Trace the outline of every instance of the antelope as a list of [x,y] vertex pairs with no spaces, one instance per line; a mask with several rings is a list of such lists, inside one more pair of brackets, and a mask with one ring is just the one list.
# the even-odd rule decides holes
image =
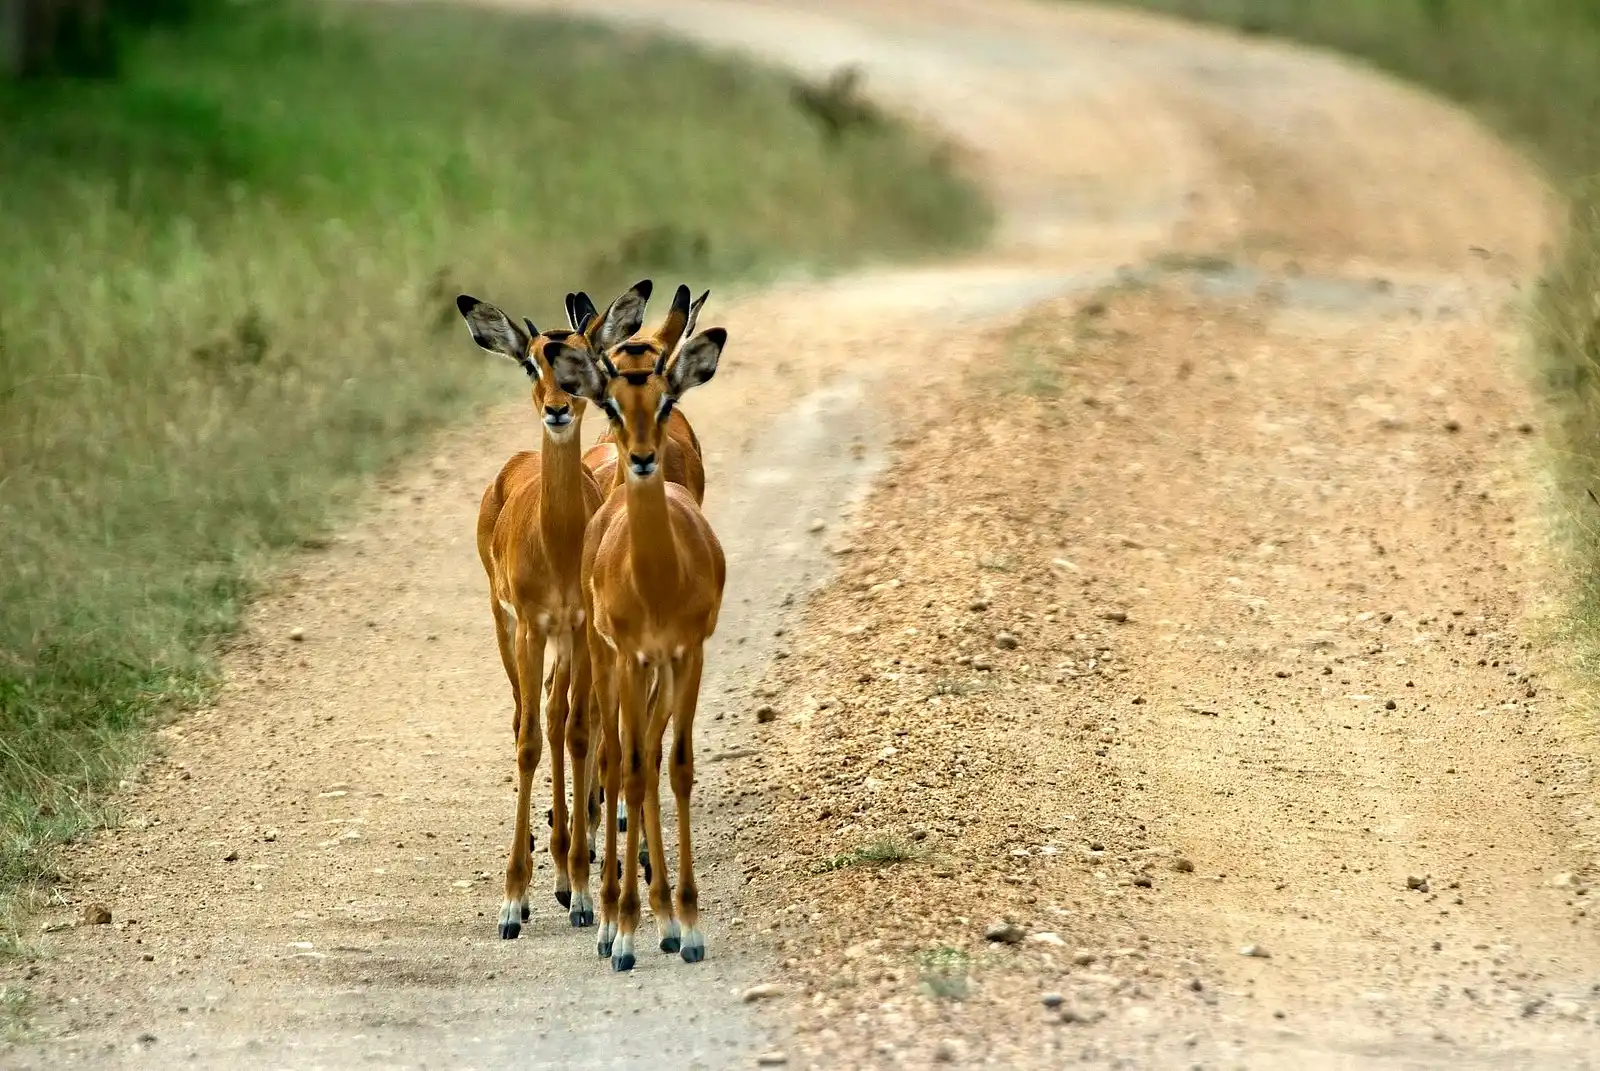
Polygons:
[[[691,847],[690,797],[693,781],[693,727],[703,666],[703,645],[716,628],[726,574],[724,551],[691,490],[666,480],[662,462],[670,417],[682,395],[713,378],[727,335],[723,328],[712,328],[689,340],[669,367],[668,359],[688,323],[672,315],[653,338],[631,340],[601,352],[598,363],[580,348],[560,341],[545,343],[545,355],[562,390],[596,403],[609,418],[624,477],[591,521],[584,541],[582,582],[589,601],[591,657],[602,737],[601,769],[605,784],[605,858],[602,868],[602,922],[597,951],[619,972],[635,966],[634,939],[640,908],[638,888],[639,839],[642,831],[651,863],[650,904],[661,932],[660,949],[696,963],[705,957]],[[667,878],[659,810],[662,742],[669,720],[675,728],[669,770],[677,808],[679,870],[676,915]],[[620,883],[617,872],[617,800],[624,791],[629,813],[643,816],[644,831],[630,821]]]
[[[704,471],[701,447],[690,423],[680,410],[674,407],[668,419],[663,452],[663,463],[666,479],[689,489],[698,504],[704,504]],[[608,428],[584,454],[583,462],[594,474],[603,494],[608,494],[624,481],[616,462],[615,434]],[[683,340],[692,337],[699,313],[709,297],[709,289],[691,303],[689,287],[679,284],[661,334]],[[566,296],[566,312],[573,329],[578,330],[598,314],[587,294],[580,291]],[[639,368],[639,360],[618,352],[623,371]],[[617,816],[619,831],[627,831],[628,814],[624,805]],[[591,823],[599,812],[597,794],[590,802]],[[647,883],[651,873],[649,862],[643,861]],[[552,808],[547,814],[547,821],[554,827],[554,812]],[[598,791],[598,778],[591,778],[589,783]]]
[[[580,582],[584,531],[604,497],[592,474],[582,465],[579,432],[586,401],[561,389],[543,353],[555,343],[580,354],[607,347],[633,335],[641,325],[652,285],[644,280],[619,296],[602,316],[587,317],[583,330],[542,333],[526,319],[526,332],[498,308],[463,293],[456,302],[475,342],[484,349],[517,362],[532,382],[532,402],[542,417],[542,450],[520,452],[507,461],[482,497],[476,531],[479,554],[489,580],[491,610],[501,659],[511,685],[514,703],[513,727],[519,776],[513,837],[507,865],[498,934],[504,939],[516,939],[529,915],[527,891],[532,869],[529,817],[532,780],[541,756],[538,707],[547,640],[556,650],[545,715],[551,751],[553,808],[550,850],[556,873],[556,898],[563,907],[571,907],[571,877],[575,872],[586,890],[589,864],[586,805],[574,806],[569,826],[565,795],[565,753],[571,747],[575,800],[587,801],[591,687],[585,601]],[[569,913],[574,926],[593,924],[593,909],[584,904]]]

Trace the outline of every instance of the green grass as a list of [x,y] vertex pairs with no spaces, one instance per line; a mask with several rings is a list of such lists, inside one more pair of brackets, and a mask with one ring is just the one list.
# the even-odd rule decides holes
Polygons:
[[412,449],[423,434],[488,399],[522,397],[519,373],[483,360],[461,331],[452,296],[471,291],[543,322],[560,318],[561,294],[580,285],[601,295],[643,276],[712,285],[798,262],[824,269],[970,244],[984,233],[988,211],[973,186],[952,173],[940,148],[884,121],[839,133],[809,113],[791,80],[649,37],[566,20],[414,5],[294,7],[258,1],[188,27],[144,35],[127,53],[120,80],[0,84],[0,891],[51,878],[51,848],[99,819],[106,787],[137,755],[151,717],[205,700],[214,682],[213,642],[234,624],[264,561],[327,528],[364,477]]
[[1545,273],[1531,303],[1533,356],[1553,417],[1549,444],[1559,539],[1572,551],[1576,644],[1586,670],[1600,670],[1600,506],[1587,496],[1590,489],[1600,492],[1600,118],[1600,3],[1588,0],[1208,0],[1120,0],[1125,4],[1221,23],[1252,32],[1273,34],[1347,52],[1461,102],[1530,154],[1571,197],[1570,223],[1562,247]]
[[955,1001],[964,1000],[970,993],[970,957],[965,951],[947,946],[923,951],[919,957],[919,987],[925,994],[936,999]]
[[926,857],[926,852],[918,846],[891,839],[884,839],[825,858],[812,866],[812,872],[820,874],[858,866],[884,866],[923,861]]

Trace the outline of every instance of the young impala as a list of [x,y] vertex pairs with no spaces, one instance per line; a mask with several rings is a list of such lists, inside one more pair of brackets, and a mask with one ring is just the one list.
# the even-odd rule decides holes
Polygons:
[[[576,799],[587,800],[591,688],[585,600],[580,581],[584,533],[603,496],[593,476],[582,464],[579,435],[585,400],[561,388],[544,355],[551,344],[585,355],[629,337],[640,327],[651,288],[646,280],[619,296],[603,316],[588,317],[584,332],[556,331],[542,334],[526,320],[526,332],[498,308],[463,294],[456,304],[478,346],[519,363],[532,382],[532,401],[543,422],[542,449],[514,454],[484,493],[477,523],[477,547],[489,580],[491,609],[501,658],[511,685],[514,702],[513,728],[519,777],[512,844],[507,864],[499,936],[514,940],[528,915],[527,892],[532,867],[529,819],[532,779],[540,758],[539,702],[547,640],[556,650],[546,713],[551,753],[553,810],[550,850],[556,873],[556,898],[568,907],[573,873],[587,889],[589,862],[586,806],[575,806],[569,822],[566,804],[564,760],[570,746]],[[592,909],[586,919],[573,912],[573,924],[592,923]]]
[[[721,545],[690,490],[666,480],[661,462],[670,417],[682,395],[713,378],[727,336],[723,328],[712,328],[689,340],[669,366],[668,361],[683,329],[670,320],[652,339],[632,339],[593,358],[581,348],[559,340],[545,343],[545,354],[563,391],[597,403],[611,423],[625,478],[592,519],[584,542],[582,577],[591,612],[591,649],[603,751],[601,766],[605,784],[605,860],[602,866],[602,925],[598,948],[618,972],[632,969],[639,909],[638,876],[639,822],[629,822],[621,888],[617,876],[616,801],[624,790],[630,813],[642,816],[651,864],[650,903],[661,932],[660,948],[695,963],[704,957],[691,845],[690,795],[693,782],[693,731],[706,641],[715,631],[727,569]],[[667,880],[659,810],[659,785],[663,738],[669,721],[675,730],[670,756],[671,783],[677,806],[679,865],[676,917]]]

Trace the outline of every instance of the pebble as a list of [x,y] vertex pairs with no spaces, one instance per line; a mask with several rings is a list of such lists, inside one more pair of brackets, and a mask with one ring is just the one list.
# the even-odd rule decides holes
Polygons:
[[1019,639],[1014,635],[1007,632],[1000,632],[995,639],[995,643],[998,648],[1005,650],[1015,650],[1019,645]]
[[1426,893],[1430,890],[1428,877],[1423,876],[1411,875],[1406,878],[1406,885],[1407,889]]
[[1022,940],[1024,936],[1024,929],[1015,923],[1002,920],[993,921],[986,929],[984,935],[987,941],[1014,944]]
[[1243,956],[1255,958],[1270,958],[1270,954],[1263,946],[1256,944],[1248,944],[1240,948],[1239,953]]
[[975,612],[981,612],[987,610],[990,605],[989,601],[985,599],[979,598],[972,601],[969,605],[969,610]]
[[1079,951],[1074,954],[1072,962],[1078,966],[1087,966],[1093,964],[1097,958],[1092,952],[1086,951]]
[[1043,931],[1028,935],[1026,939],[1029,944],[1042,944],[1065,947],[1065,942],[1057,932]]
[[1148,889],[1153,887],[1153,881],[1147,874],[1141,874],[1134,877],[1133,882],[1134,886]]
[[1099,1021],[1103,1017],[1104,1013],[1097,1009],[1089,1009],[1068,1006],[1063,1008],[1060,1014],[1060,1021],[1069,1024],[1079,1024],[1088,1025]]
[[237,850],[230,850],[222,857],[222,861],[227,862],[234,862],[238,860],[239,854]]
[[1395,710],[1397,706],[1396,701],[1392,699],[1390,699],[1385,702],[1384,706],[1386,710]]
[[977,671],[983,672],[992,670],[993,664],[989,660],[980,658],[974,658],[971,663],[972,668]]
[[1577,878],[1573,873],[1567,872],[1557,874],[1552,880],[1551,883],[1554,887],[1559,888],[1568,889],[1575,888],[1578,884]]
[[948,1063],[956,1060],[958,1053],[956,1043],[949,1039],[942,1039],[936,1045],[933,1053],[934,1061],[942,1063]]
[[112,921],[112,914],[109,908],[99,903],[91,903],[84,909],[83,918],[86,923],[92,925],[109,925]]
[[817,533],[823,531],[826,527],[826,521],[821,518],[813,518],[808,525],[808,531],[812,533]]
[[743,1002],[750,1003],[782,996],[786,992],[785,987],[778,983],[763,983],[751,987],[743,991],[741,998]]
[[288,638],[292,641],[299,642],[305,640],[305,630],[301,627],[293,627],[288,634]]
[[1063,1004],[1064,998],[1061,993],[1052,991],[1044,993],[1041,997],[1042,1004],[1047,1008],[1058,1008]]
[[1089,850],[1097,852],[1104,851],[1105,847],[1103,843],[1098,841],[1091,841],[1089,845]]
[[1444,423],[1444,428],[1447,432],[1454,433],[1460,431],[1461,427],[1461,423],[1457,420],[1453,419],[1447,419]]
[[1171,867],[1173,871],[1184,873],[1192,873],[1195,869],[1193,862],[1186,858],[1180,856],[1174,858],[1171,862]]
[[1103,612],[1099,615],[1101,619],[1115,623],[1126,623],[1128,620],[1128,615],[1125,611],[1119,610],[1109,610]]
[[784,1066],[790,1061],[786,1052],[774,1050],[762,1054],[757,1057],[757,1065],[764,1067]]
[[769,704],[758,707],[755,712],[757,723],[769,723],[776,719],[778,712],[774,706]]

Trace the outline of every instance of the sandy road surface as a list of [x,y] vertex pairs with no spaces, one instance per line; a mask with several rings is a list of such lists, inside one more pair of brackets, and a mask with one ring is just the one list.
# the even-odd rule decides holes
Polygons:
[[[500,460],[534,434],[520,403],[440,440],[430,455],[377,491],[366,521],[292,567],[229,657],[222,701],[167,731],[166,754],[130,792],[125,827],[75,854],[67,917],[89,901],[110,904],[118,923],[49,934],[32,986],[41,1039],[0,1054],[5,1065],[313,1067],[745,1066],[776,1047],[796,1066],[1045,1065],[1580,1066],[1600,1044],[1593,994],[1600,956],[1584,888],[1596,860],[1589,750],[1525,618],[1542,581],[1524,421],[1536,419],[1515,372],[1506,306],[1549,232],[1549,204],[1525,166],[1451,109],[1332,60],[1120,14],[1006,0],[783,2],[609,0],[570,7],[651,24],[818,72],[859,61],[877,92],[967,146],[1005,214],[996,245],[981,261],[714,297],[705,319],[732,332],[724,370],[690,409],[708,451],[708,508],[730,554],[729,608],[707,661],[697,824],[710,959],[695,968],[665,956],[615,978],[548,899],[516,943],[495,940],[494,914],[511,810],[506,704],[470,534],[477,494]],[[889,836],[921,846],[924,861],[812,873],[819,861]],[[777,979],[789,992],[759,1005],[740,1002],[743,987]],[[1020,926],[1018,944],[984,940],[1002,917]],[[1153,270],[1092,298],[1125,264]],[[751,708],[765,700],[781,715],[757,727]],[[843,582],[805,598],[842,561]],[[1070,293],[1022,322],[1020,308]]]

